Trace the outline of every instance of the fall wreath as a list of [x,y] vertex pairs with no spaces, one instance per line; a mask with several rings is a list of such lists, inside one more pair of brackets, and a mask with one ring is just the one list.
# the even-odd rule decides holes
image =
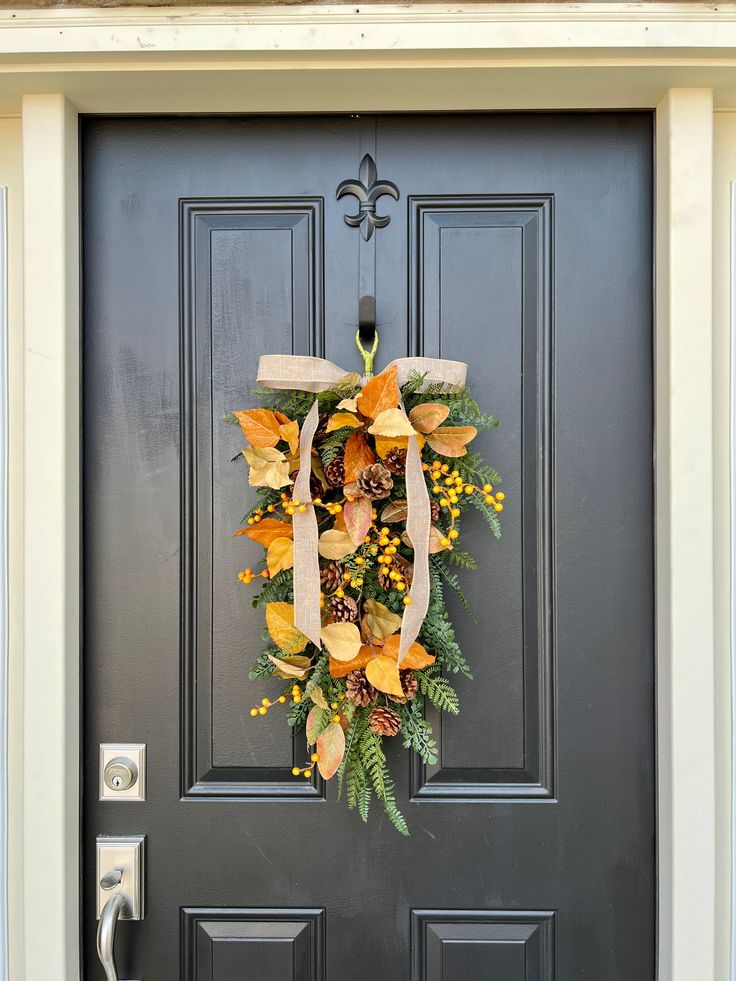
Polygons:
[[292,770],[295,777],[311,779],[315,766],[325,780],[337,775],[339,791],[366,821],[374,793],[399,832],[408,834],[407,823],[398,808],[383,748],[383,739],[397,737],[428,764],[437,762],[437,747],[424,711],[425,701],[450,714],[459,714],[459,699],[447,675],[471,673],[457,643],[443,597],[445,587],[457,592],[464,602],[456,569],[475,569],[475,559],[459,546],[462,517],[469,507],[479,511],[496,537],[500,536],[499,515],[504,506],[497,473],[467,448],[479,430],[497,426],[496,420],[482,412],[465,384],[465,365],[422,358],[401,359],[373,378],[346,373],[320,358],[263,357],[259,369],[258,408],[231,413],[249,444],[237,456],[249,465],[249,485],[257,489],[258,499],[235,534],[256,540],[265,549],[262,569],[247,568],[237,574],[244,584],[265,580],[252,605],[264,609],[269,643],[252,668],[251,679],[279,678],[286,683],[280,692],[249,711],[255,718],[280,705],[286,706],[288,725],[306,728],[306,761]]

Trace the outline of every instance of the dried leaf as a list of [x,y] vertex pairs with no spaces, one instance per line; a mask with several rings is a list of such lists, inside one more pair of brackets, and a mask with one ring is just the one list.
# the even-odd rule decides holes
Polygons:
[[346,743],[344,731],[341,725],[337,723],[331,723],[317,739],[316,749],[319,756],[317,765],[322,779],[329,780],[337,771],[344,756]]
[[394,408],[398,405],[400,395],[397,380],[397,365],[393,365],[378,375],[369,380],[362,389],[359,408],[362,415],[373,420],[384,410]]
[[[436,657],[428,653],[420,643],[416,642],[411,645],[406,653],[401,665],[402,670],[408,669],[419,670],[435,663]],[[383,649],[386,656],[393,659],[394,661],[398,661],[400,641],[400,635],[396,634],[386,639]]]
[[278,410],[274,410],[273,414],[280,426],[285,425],[291,422],[290,418],[282,412]]
[[361,645],[361,640],[358,627],[353,623],[338,622],[325,625],[321,630],[321,638],[331,657],[338,661],[345,662],[353,660],[359,652]]
[[396,633],[401,626],[402,618],[388,609],[385,605],[373,599],[369,599],[364,602],[365,619],[366,625],[371,635],[380,639],[385,639]]
[[318,547],[319,554],[324,558],[335,561],[338,561],[355,551],[356,545],[352,540],[347,532],[339,530],[333,528],[322,533],[319,538]]
[[302,680],[306,678],[310,672],[312,667],[310,658],[306,656],[302,655],[285,656],[284,658],[279,658],[269,654],[268,657],[276,667],[274,675],[285,680]]
[[352,541],[357,546],[363,542],[371,525],[372,519],[372,502],[364,497],[359,497],[344,504],[343,513],[346,527]]
[[367,442],[362,432],[356,432],[351,435],[345,443],[344,456],[344,462],[347,484],[355,481],[360,471],[376,462],[376,457]]
[[232,413],[239,423],[244,435],[253,447],[275,447],[281,438],[279,423],[272,411],[264,409],[252,409],[243,411],[236,411]]
[[266,604],[266,620],[268,631],[276,646],[286,653],[291,654],[297,654],[304,650],[308,642],[308,638],[294,627],[294,608],[292,604],[281,602],[274,602]]
[[279,425],[280,437],[289,444],[289,448],[292,455],[297,454],[299,443],[299,424],[295,421],[288,421]]
[[319,728],[323,717],[321,708],[315,706],[309,711],[306,722],[306,738],[308,745],[312,745],[316,742],[317,736],[317,731]]
[[460,457],[466,455],[465,445],[478,435],[476,428],[471,426],[464,427],[450,427],[438,428],[427,437],[427,442],[434,451],[440,455],[447,457]]
[[344,509],[336,515],[335,520],[333,526],[333,530],[342,532],[348,535],[346,524],[345,525]]
[[381,521],[386,524],[406,520],[408,515],[408,503],[406,499],[398,499],[389,503],[384,509],[381,515]]
[[316,449],[312,449],[311,462],[312,471],[317,478],[319,480],[323,490],[327,489],[328,485],[320,455]]
[[324,695],[323,689],[318,685],[310,690],[309,696],[316,706],[317,706],[324,710],[328,710],[329,706]]
[[[378,456],[382,459],[386,457],[389,451],[395,448],[404,449],[408,448],[409,436],[387,437],[375,435],[375,445]],[[420,433],[415,433],[420,453],[425,443],[425,436]]]
[[243,454],[250,466],[249,481],[249,486],[267,486],[277,489],[293,483],[289,475],[289,464],[284,454],[273,447],[256,448],[248,447],[243,450]]
[[259,543],[266,549],[276,538],[293,538],[293,528],[291,524],[274,518],[264,518],[257,524],[240,529],[235,534],[235,536],[246,536]]
[[426,434],[430,433],[443,423],[449,414],[449,406],[445,404],[433,403],[423,403],[414,407],[409,414],[409,419],[413,426],[418,432]]
[[339,410],[343,410],[351,412],[358,412],[358,400],[360,397],[359,393],[358,396],[341,400],[336,407]]
[[373,424],[368,430],[369,433],[387,437],[411,436],[415,435],[414,430],[411,424],[404,413],[399,408],[392,408],[381,411],[375,419]]
[[[445,540],[449,542],[451,541],[445,538],[444,533],[434,525],[430,526],[429,543],[429,554],[436,554],[444,550],[448,550],[452,548],[452,543],[445,545],[441,543]],[[405,544],[413,549],[413,545],[407,532],[405,530],[401,537]]]
[[376,651],[370,646],[366,644],[361,646],[359,651],[355,658],[348,662],[341,662],[330,657],[329,664],[329,668],[331,677],[336,678],[344,677],[352,671],[361,669],[376,656]]
[[398,666],[395,660],[384,655],[380,655],[372,660],[366,665],[365,672],[370,683],[377,689],[382,692],[403,697],[403,691]]
[[284,538],[275,538],[268,547],[266,561],[269,574],[272,578],[281,571],[287,570],[292,568],[294,563],[294,544],[292,538]]
[[327,434],[334,431],[347,426],[355,428],[363,427],[363,422],[354,415],[349,412],[338,412],[330,417],[326,429]]

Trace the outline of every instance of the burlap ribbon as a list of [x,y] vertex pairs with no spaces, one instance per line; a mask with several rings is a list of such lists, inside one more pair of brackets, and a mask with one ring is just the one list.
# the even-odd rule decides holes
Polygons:
[[[418,635],[427,612],[430,592],[429,563],[429,542],[431,519],[430,503],[416,436],[408,438],[406,468],[407,516],[406,529],[414,551],[414,568],[410,593],[411,603],[404,608],[398,659],[399,665]],[[321,647],[320,582],[317,521],[313,506],[304,512],[296,512],[293,517],[294,553],[294,588],[295,626],[317,646]],[[275,389],[293,389],[317,393],[333,387],[347,372],[328,360],[307,356],[283,355],[265,355],[260,358],[257,379],[260,385]],[[440,359],[415,357],[397,359],[386,367],[396,366],[398,384],[403,385],[414,371],[425,375],[424,386],[439,383],[455,387],[464,386],[467,368],[464,363]],[[300,465],[292,495],[302,503],[311,504],[310,480],[312,443],[319,419],[318,403],[316,398],[302,426],[300,437]]]

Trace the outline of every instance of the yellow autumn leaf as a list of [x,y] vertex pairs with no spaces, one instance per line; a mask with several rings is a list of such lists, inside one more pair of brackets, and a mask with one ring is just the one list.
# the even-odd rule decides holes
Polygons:
[[286,656],[282,659],[270,654],[267,656],[275,666],[274,675],[285,680],[304,680],[310,672],[311,668],[311,660],[307,656],[301,655]]
[[365,600],[364,607],[365,614],[364,619],[371,636],[381,639],[385,639],[395,633],[401,626],[402,618],[388,609],[385,605],[373,599]]
[[287,442],[289,446],[290,452],[293,455],[298,452],[299,440],[299,423],[291,420],[286,423],[279,424],[280,437]]
[[350,412],[358,412],[358,401],[360,398],[360,393],[355,397],[342,399],[338,404],[336,408],[339,410],[344,410]]
[[403,698],[404,694],[399,673],[399,669],[396,661],[389,657],[382,655],[370,661],[364,669],[369,682],[378,690],[387,694],[392,694]]
[[445,404],[435,403],[423,403],[414,407],[409,413],[409,419],[413,426],[418,432],[426,434],[430,433],[443,423],[449,414],[449,406]]
[[294,626],[294,608],[292,604],[281,602],[273,602],[266,605],[266,622],[268,631],[276,646],[288,654],[299,654],[304,650],[309,639]]
[[324,695],[323,689],[318,685],[317,685],[309,691],[309,696],[316,706],[324,710],[328,710],[329,706]]
[[271,579],[280,572],[292,568],[294,563],[294,544],[292,538],[275,538],[268,547],[266,559],[268,569]]
[[345,531],[332,529],[324,532],[320,535],[318,546],[319,554],[324,558],[334,561],[338,561],[350,554],[354,552],[357,546],[351,539],[349,534]]
[[346,427],[359,428],[364,424],[354,415],[349,412],[338,412],[330,417],[326,429],[327,433]]
[[242,452],[250,466],[249,481],[249,486],[266,486],[277,489],[294,483],[289,476],[289,465],[285,455],[274,447],[246,447]]
[[361,645],[360,631],[354,623],[337,622],[323,626],[321,630],[321,638],[331,657],[336,660],[344,662],[351,661],[359,652]]
[[380,436],[387,437],[414,436],[415,432],[411,424],[405,414],[397,408],[392,408],[381,411],[376,417],[373,424],[368,430],[369,433]]

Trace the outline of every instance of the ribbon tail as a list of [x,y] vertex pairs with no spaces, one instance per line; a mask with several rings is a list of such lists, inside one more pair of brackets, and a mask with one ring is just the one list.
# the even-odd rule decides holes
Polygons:
[[414,567],[410,592],[411,602],[404,610],[400,638],[398,661],[400,666],[411,645],[415,642],[427,613],[430,593],[429,562],[429,542],[431,519],[430,502],[421,462],[420,453],[416,436],[408,438],[406,466],[407,514],[406,530],[414,551]]
[[[292,519],[294,542],[294,567],[293,571],[295,627],[319,647],[321,646],[320,581],[318,546],[318,527],[314,507],[310,505],[304,513],[296,512]],[[319,422],[318,402],[316,398],[303,424],[300,436],[300,467],[294,486],[293,496],[303,504],[311,504],[310,480],[313,437]]]

